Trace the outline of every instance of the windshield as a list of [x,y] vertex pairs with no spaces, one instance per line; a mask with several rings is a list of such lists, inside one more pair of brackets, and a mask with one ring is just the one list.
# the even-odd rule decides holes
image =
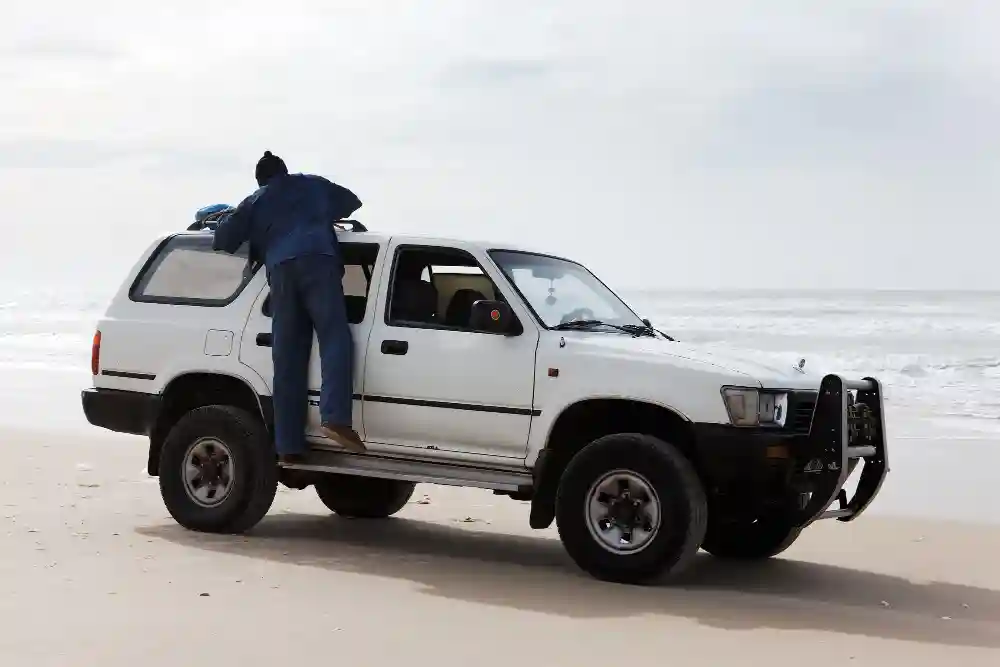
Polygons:
[[566,260],[523,252],[494,250],[490,252],[491,257],[523,296],[543,324],[549,328],[579,320],[597,320],[614,325],[644,326],[643,322],[624,302],[582,265]]

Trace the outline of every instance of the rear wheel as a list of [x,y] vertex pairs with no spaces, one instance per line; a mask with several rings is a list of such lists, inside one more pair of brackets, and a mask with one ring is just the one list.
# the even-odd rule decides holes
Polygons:
[[325,506],[338,515],[351,518],[367,518],[371,519],[386,518],[398,512],[407,504],[415,489],[415,483],[386,479],[338,474],[328,474],[314,484],[318,496]]
[[715,557],[734,560],[762,560],[778,555],[792,545],[801,533],[802,528],[794,526],[788,519],[780,515],[771,515],[752,520],[748,519],[732,521],[710,521],[702,548]]
[[577,565],[598,579],[624,583],[642,583],[683,570],[697,552],[706,529],[707,511],[705,495],[699,479],[689,461],[673,446],[655,437],[639,434],[616,434],[599,438],[573,457],[562,476],[556,498],[557,527],[565,548]]
[[162,498],[169,513],[181,525],[191,530],[219,533],[238,533],[250,529],[266,515],[274,499],[277,486],[277,469],[274,450],[264,426],[257,417],[244,410],[230,406],[213,405],[196,408],[185,415],[171,428],[160,453],[159,481]]

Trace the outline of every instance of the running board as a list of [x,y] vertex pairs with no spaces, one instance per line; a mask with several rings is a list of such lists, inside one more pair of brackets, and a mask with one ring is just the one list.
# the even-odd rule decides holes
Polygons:
[[528,471],[506,470],[413,460],[369,454],[356,454],[312,449],[304,463],[280,464],[283,469],[390,479],[412,482],[489,489],[504,491],[518,491],[532,486],[532,474]]

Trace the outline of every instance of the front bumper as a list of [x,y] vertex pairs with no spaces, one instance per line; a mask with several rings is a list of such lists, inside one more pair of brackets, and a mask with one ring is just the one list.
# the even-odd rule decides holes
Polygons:
[[[796,428],[748,428],[703,424],[695,426],[698,463],[714,492],[735,506],[761,499],[776,502],[791,514],[794,524],[804,526],[818,519],[835,518],[841,521],[850,521],[858,517],[876,497],[889,471],[884,421],[884,403],[881,383],[876,379],[848,380],[832,373],[823,378],[813,409]],[[844,486],[862,460],[863,464],[855,493],[849,500]]]

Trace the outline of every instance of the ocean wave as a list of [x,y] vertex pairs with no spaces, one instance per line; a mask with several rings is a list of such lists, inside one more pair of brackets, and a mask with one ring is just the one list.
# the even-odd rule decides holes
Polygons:
[[[814,371],[879,376],[893,405],[915,407],[917,413],[951,419],[972,419],[986,423],[1000,421],[1000,295],[967,293],[958,295],[880,294],[805,294],[661,293],[642,292],[630,299],[642,315],[651,318],[655,326],[687,342],[722,347],[750,358],[784,366],[804,358]],[[87,368],[94,325],[108,300],[83,289],[37,291],[25,290],[0,294],[0,364],[68,368]]]
[[988,369],[993,369],[1000,368],[1000,359],[994,357],[986,359],[970,359],[959,362],[953,363],[932,364],[931,367],[941,370]]

